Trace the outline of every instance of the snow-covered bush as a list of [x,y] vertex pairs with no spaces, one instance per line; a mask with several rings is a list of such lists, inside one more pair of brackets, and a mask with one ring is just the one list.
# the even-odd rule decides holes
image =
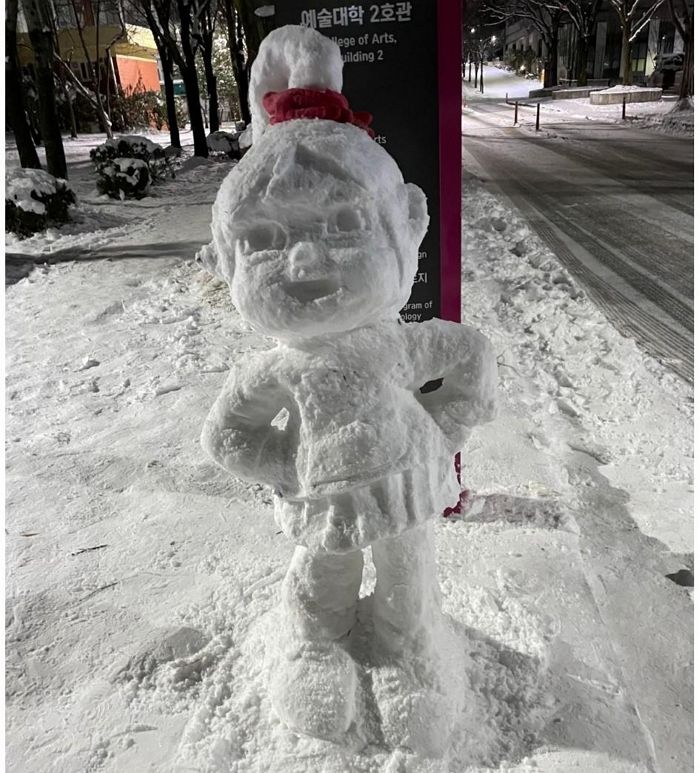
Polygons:
[[[90,151],[90,157],[94,164],[98,175],[98,190],[116,198],[134,197],[139,198],[146,195],[151,183],[167,176],[174,177],[173,156],[158,144],[145,137],[133,134],[110,139]],[[126,161],[141,162],[140,164],[132,164],[130,172]]]
[[8,172],[6,180],[6,230],[23,236],[27,236],[47,228],[50,224],[63,223],[69,221],[69,207],[76,202],[75,194],[68,186],[66,180],[54,177],[45,171],[36,169],[17,169]]
[[98,170],[97,189],[102,194],[106,194],[113,198],[142,198],[148,194],[152,180],[147,161],[135,158],[116,158],[111,161],[103,163]]
[[207,144],[210,154],[215,155],[223,154],[232,159],[239,159],[241,155],[238,138],[238,133],[234,134],[221,130],[209,134],[207,138]]
[[[119,88],[119,92],[111,97],[110,104],[114,130],[118,132],[151,127],[161,130],[168,125],[168,119],[165,101],[159,93],[147,90],[140,79],[138,85],[125,91]],[[184,127],[185,117],[176,107],[178,126]]]

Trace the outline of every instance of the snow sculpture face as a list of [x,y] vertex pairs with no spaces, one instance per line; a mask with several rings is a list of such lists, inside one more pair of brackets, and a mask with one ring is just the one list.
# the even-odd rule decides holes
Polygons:
[[417,265],[419,246],[427,228],[428,219],[424,193],[414,185],[406,184],[394,160],[359,128],[322,120],[298,120],[272,126],[224,181],[214,205],[213,229],[218,271],[229,282],[233,301],[241,314],[257,331],[282,339],[301,338],[345,331],[387,318],[395,318],[409,297]]

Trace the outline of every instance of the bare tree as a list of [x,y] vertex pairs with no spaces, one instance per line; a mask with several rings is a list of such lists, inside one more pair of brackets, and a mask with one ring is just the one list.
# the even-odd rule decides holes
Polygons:
[[233,73],[237,88],[240,112],[243,121],[248,124],[252,121],[248,101],[248,73],[244,53],[245,44],[242,23],[232,0],[222,0],[219,7],[223,13],[226,24],[226,34]]
[[218,16],[218,0],[201,0],[195,10],[195,24],[193,28],[193,38],[197,41],[203,64],[208,100],[209,123],[210,131],[217,131],[219,127],[219,109],[217,83],[213,62],[214,39]]
[[[88,102],[95,112],[102,129],[110,139],[113,135],[112,122],[109,113],[109,81],[110,75],[102,65],[111,58],[111,48],[117,41],[126,37],[126,27],[120,0],[111,0],[109,9],[115,13],[119,21],[118,32],[105,42],[100,40],[101,25],[100,14],[105,8],[101,0],[54,0],[56,13],[52,15],[54,34],[58,33],[56,18],[61,13],[71,18],[71,28],[75,29],[90,77],[88,83],[83,83],[69,65],[73,54],[72,50],[62,54],[56,46],[54,56],[65,77]],[[87,42],[85,32],[88,27],[94,28],[94,58]],[[102,87],[104,81],[106,85],[106,92],[103,96]]]
[[8,124],[12,128],[22,167],[41,169],[41,165],[32,139],[31,132],[27,117],[21,73],[17,52],[17,36],[18,0],[7,0],[6,4],[5,49],[6,53],[5,66],[5,83],[6,95],[5,100]]
[[683,41],[684,47],[684,60],[681,81],[678,107],[682,109],[689,107],[689,100],[693,92],[694,15],[693,7],[689,0],[666,0],[674,25]]
[[47,0],[24,0],[22,5],[27,25],[28,33],[34,54],[36,65],[36,83],[39,102],[39,117],[42,137],[45,147],[48,172],[56,177],[67,178],[67,168],[58,118],[55,98],[54,63],[54,41],[52,31],[52,10]]
[[639,34],[644,30],[665,0],[654,0],[646,8],[642,0],[609,0],[618,17],[622,39],[621,65],[623,85],[632,85],[632,66],[631,59],[632,47]]
[[196,13],[198,8],[195,0],[130,0],[132,6],[139,9],[151,30],[159,50],[167,51],[168,59],[180,72],[185,88],[190,124],[193,134],[195,155],[203,157],[209,156],[201,107],[200,94],[196,65],[197,41],[193,36],[197,29]]
[[586,86],[588,77],[587,68],[589,52],[594,45],[597,19],[601,4],[601,0],[558,0],[558,5],[571,21],[576,29],[577,37],[576,59],[578,72],[577,77],[577,85]]
[[149,0],[123,0],[130,13],[149,27],[154,38],[161,65],[166,106],[167,119],[170,136],[170,143],[173,147],[180,148],[181,146],[178,123],[174,81],[175,77],[175,62],[170,48],[165,41],[165,33],[157,22],[156,17]]
[[545,63],[545,74],[544,87],[556,86],[558,82],[558,58],[560,29],[567,15],[565,11],[557,0],[489,0],[487,7],[494,16],[502,20],[509,20],[515,18],[523,20],[540,33],[544,41],[547,52]]

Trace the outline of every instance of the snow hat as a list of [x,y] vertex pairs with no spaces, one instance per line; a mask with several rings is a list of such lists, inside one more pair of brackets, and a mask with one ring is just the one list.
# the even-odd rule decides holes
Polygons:
[[343,62],[340,50],[336,43],[311,28],[292,25],[286,25],[270,32],[263,41],[252,66],[249,91],[254,143],[258,141],[270,123],[270,116],[263,103],[265,95],[271,92],[280,92],[290,89],[305,89],[341,91]]

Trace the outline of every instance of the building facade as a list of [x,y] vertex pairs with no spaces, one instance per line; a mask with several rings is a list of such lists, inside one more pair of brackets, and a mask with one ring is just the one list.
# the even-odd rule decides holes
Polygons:
[[[656,58],[662,55],[677,54],[683,52],[683,42],[671,19],[664,3],[652,19],[637,36],[632,46],[632,81],[643,86],[649,82],[656,65]],[[590,79],[606,80],[613,84],[622,80],[622,38],[618,16],[609,4],[604,2],[595,26],[595,43],[588,52],[587,72]],[[513,52],[530,50],[540,59],[547,55],[546,44],[539,32],[523,19],[510,19],[505,26],[504,57],[512,56]],[[560,27],[557,76],[560,82],[575,81],[578,74],[578,64],[576,60],[577,39],[576,28],[571,22]]]
[[[127,94],[136,90],[161,92],[157,49],[151,31],[137,22],[138,18],[126,18],[123,26],[118,11],[107,2],[100,3],[99,18],[95,18],[95,12],[91,0],[85,0],[78,8],[80,26],[76,22],[76,12],[72,3],[63,3],[59,1],[52,5],[56,32],[55,37],[59,55],[70,67],[75,76],[85,84],[92,80],[91,66],[98,62],[101,79],[109,83],[108,89],[115,93],[120,89]],[[26,23],[21,14],[18,23],[18,58],[24,74],[33,80],[34,72],[34,56],[26,29]]]

